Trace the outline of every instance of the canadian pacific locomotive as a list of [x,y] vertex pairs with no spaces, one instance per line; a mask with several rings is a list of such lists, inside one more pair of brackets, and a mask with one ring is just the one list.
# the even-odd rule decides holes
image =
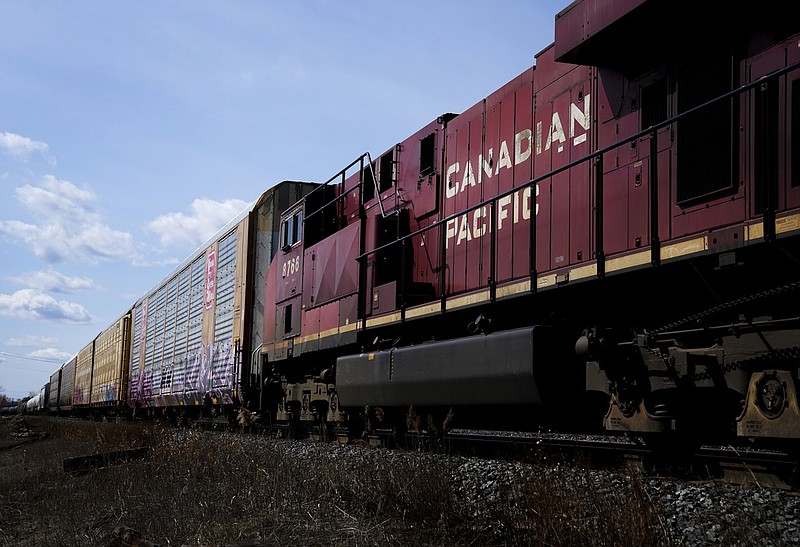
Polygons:
[[555,42],[536,55],[534,65],[461,114],[443,114],[377,157],[365,153],[322,184],[285,181],[275,186],[55,373],[49,385],[49,409],[78,412],[115,411],[190,417],[247,408],[275,425],[352,436],[381,429],[443,431],[455,425],[501,428],[553,427],[725,441],[800,438],[798,375],[800,360],[800,41],[797,25],[775,2],[729,14],[727,24],[687,16],[689,4],[648,0],[576,0],[555,17]]

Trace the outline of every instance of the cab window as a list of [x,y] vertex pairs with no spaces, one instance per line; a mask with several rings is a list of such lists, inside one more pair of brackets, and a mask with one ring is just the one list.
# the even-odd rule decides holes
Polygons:
[[302,210],[295,211],[295,213],[283,220],[281,227],[281,248],[284,250],[288,250],[301,240],[302,236]]

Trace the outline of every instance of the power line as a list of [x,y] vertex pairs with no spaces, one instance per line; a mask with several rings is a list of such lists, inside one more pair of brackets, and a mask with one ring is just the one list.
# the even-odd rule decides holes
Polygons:
[[51,363],[62,363],[62,359],[55,358],[51,358],[32,356],[23,355],[0,351],[0,355],[17,358],[35,361]]
[[0,368],[19,370],[34,372],[38,372],[45,373],[49,371],[47,370],[41,369],[23,366],[17,366],[9,364],[4,362],[0,362]]

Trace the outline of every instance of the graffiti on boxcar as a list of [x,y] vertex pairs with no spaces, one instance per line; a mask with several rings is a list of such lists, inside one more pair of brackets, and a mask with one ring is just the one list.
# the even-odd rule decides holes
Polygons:
[[179,357],[171,364],[135,372],[131,374],[130,401],[131,405],[136,407],[153,406],[153,391],[154,375],[159,377],[159,395],[175,395],[183,398],[185,404],[198,404],[207,393],[214,399],[221,399],[227,403],[232,402],[232,395],[236,386],[235,369],[235,349],[232,339],[199,345],[184,356]]
[[117,383],[116,379],[106,383],[100,384],[98,389],[99,391],[98,402],[111,402],[115,401],[116,397],[117,389]]
[[84,402],[83,389],[80,387],[75,387],[73,394],[73,405],[80,405],[84,404],[85,400]]
[[216,291],[216,284],[217,264],[216,253],[212,248],[209,252],[206,259],[205,278],[205,292],[204,290],[205,309],[209,310],[214,306]]

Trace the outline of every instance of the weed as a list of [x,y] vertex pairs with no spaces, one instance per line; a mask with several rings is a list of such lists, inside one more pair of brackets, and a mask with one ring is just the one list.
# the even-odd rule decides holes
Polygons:
[[[460,463],[447,455],[364,449],[331,445],[310,450],[267,437],[191,429],[167,429],[138,422],[108,423],[35,417],[26,419],[48,436],[27,445],[0,451],[0,544],[23,546],[109,545],[114,529],[132,529],[148,540],[163,545],[228,545],[237,541],[254,540],[267,544],[430,545],[648,545],[665,543],[666,534],[638,475],[632,473],[622,482],[601,481],[596,474],[565,474],[542,466],[527,465],[516,481],[499,486],[493,499],[481,499],[481,492],[457,487],[454,471]],[[65,458],[142,446],[150,447],[148,457],[76,476],[63,472],[62,463]],[[476,503],[485,507],[476,515]]]

